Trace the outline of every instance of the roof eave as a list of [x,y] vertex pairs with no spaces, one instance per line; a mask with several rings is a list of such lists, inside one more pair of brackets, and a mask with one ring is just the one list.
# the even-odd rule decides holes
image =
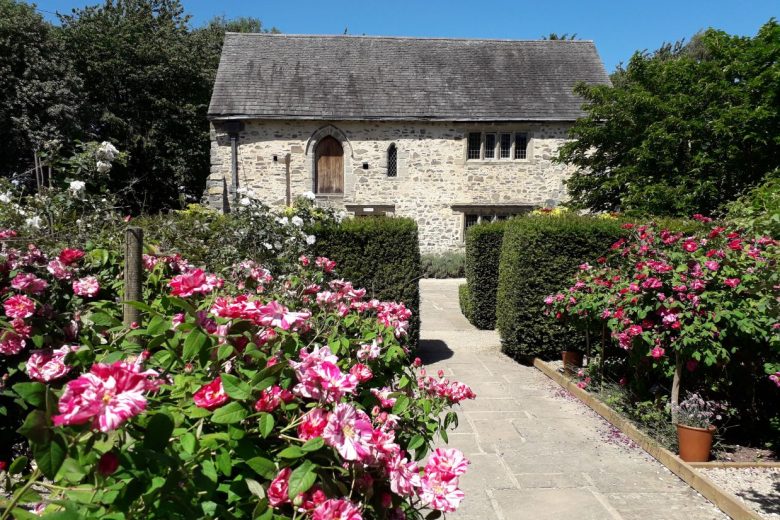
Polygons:
[[490,117],[482,118],[477,117],[457,118],[426,116],[365,116],[361,117],[347,116],[302,115],[254,114],[208,114],[208,120],[217,122],[222,121],[249,120],[305,120],[328,121],[384,121],[445,122],[468,123],[472,122],[487,123],[510,122],[575,122],[578,117],[514,117],[494,118]]

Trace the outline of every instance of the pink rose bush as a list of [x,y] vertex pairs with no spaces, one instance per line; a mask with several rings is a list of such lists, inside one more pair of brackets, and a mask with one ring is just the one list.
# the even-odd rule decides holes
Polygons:
[[618,241],[593,267],[580,268],[568,288],[545,298],[546,312],[557,319],[569,319],[596,332],[603,327],[615,346],[625,351],[626,372],[638,375],[652,365],[662,374],[682,378],[684,365],[694,375],[706,367],[721,369],[737,359],[735,366],[751,364],[763,359],[767,373],[772,374],[780,368],[780,327],[778,321],[780,306],[779,243],[770,237],[748,237],[733,229],[714,225],[705,217],[697,216],[702,225],[695,233],[672,232],[654,225],[625,224],[629,237]]
[[49,489],[45,497],[23,495],[13,507],[45,513],[68,511],[80,517],[347,519],[423,519],[432,512],[454,512],[465,497],[458,483],[469,463],[459,450],[432,446],[458,419],[450,407],[476,395],[466,384],[428,375],[419,360],[412,360],[406,338],[412,313],[401,303],[366,299],[366,291],[336,277],[338,264],[324,257],[301,260],[279,274],[248,260],[216,274],[176,256],[145,255],[146,280],[140,320],[128,328],[121,325],[121,262],[110,252],[67,249],[50,256],[33,247],[22,251],[5,246],[0,252],[0,365],[11,377],[1,394],[25,405],[19,432],[27,438],[38,469],[12,481],[11,493],[31,481]]

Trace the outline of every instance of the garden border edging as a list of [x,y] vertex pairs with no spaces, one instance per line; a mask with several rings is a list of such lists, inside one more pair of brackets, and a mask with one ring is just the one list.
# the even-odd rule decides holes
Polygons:
[[717,486],[712,480],[696,471],[695,467],[687,463],[676,455],[664,448],[654,440],[608,406],[583,389],[579,388],[573,380],[558,372],[556,368],[536,357],[533,363],[535,367],[585,404],[626,435],[649,454],[725,513],[735,520],[763,520],[763,517],[748,507],[735,496]]

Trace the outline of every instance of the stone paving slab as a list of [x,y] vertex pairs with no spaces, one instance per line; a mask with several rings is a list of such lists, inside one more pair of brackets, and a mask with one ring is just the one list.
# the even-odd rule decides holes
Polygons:
[[536,369],[518,364],[500,352],[500,341],[496,331],[476,331],[461,314],[458,307],[457,287],[464,280],[421,280],[422,332],[421,355],[431,374],[441,369],[448,377],[467,382],[479,396],[458,406],[459,428],[449,435],[450,445],[461,449],[471,461],[469,471],[460,482],[467,496],[460,509],[446,518],[455,520],[718,520],[729,518],[628,439],[614,433],[613,428],[597,414],[562,390]]

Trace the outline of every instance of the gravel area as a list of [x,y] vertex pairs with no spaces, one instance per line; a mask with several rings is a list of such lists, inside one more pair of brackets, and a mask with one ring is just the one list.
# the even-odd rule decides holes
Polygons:
[[765,518],[775,520],[780,520],[780,468],[767,468],[756,467],[752,468],[716,468],[699,470],[723,489],[732,493]]

